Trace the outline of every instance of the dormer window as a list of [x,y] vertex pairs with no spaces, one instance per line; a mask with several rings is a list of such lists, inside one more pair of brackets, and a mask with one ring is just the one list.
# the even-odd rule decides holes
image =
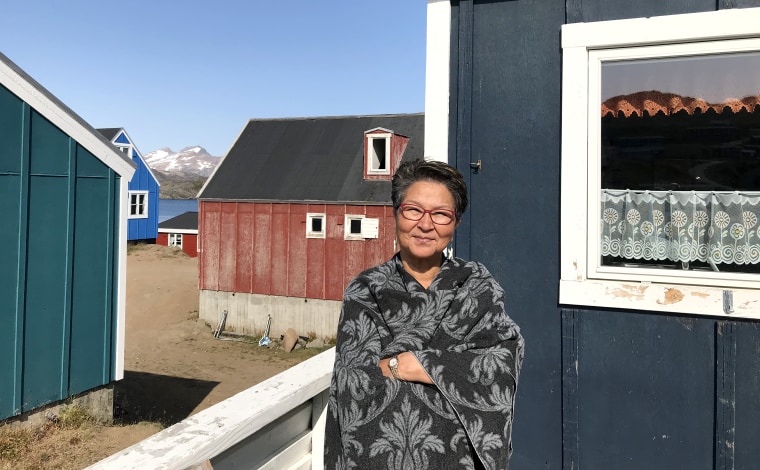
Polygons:
[[386,175],[390,175],[390,150],[391,134],[387,133],[385,134],[376,134],[367,136],[367,170],[368,174]]
[[409,141],[408,137],[398,134],[391,130],[380,127],[365,131],[364,144],[364,179],[371,180],[390,180],[395,170],[400,163],[403,154]]
[[128,144],[115,143],[116,148],[122,153],[131,158],[132,157],[131,152],[132,146]]

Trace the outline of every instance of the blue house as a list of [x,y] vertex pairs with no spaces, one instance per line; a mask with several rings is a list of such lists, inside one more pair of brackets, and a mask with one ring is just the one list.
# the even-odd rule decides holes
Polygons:
[[127,237],[127,241],[144,241],[155,242],[158,231],[158,204],[160,193],[160,184],[129,136],[123,128],[103,128],[97,130],[138,166],[129,184],[128,197],[129,203]]
[[66,400],[87,397],[89,401],[103,403],[101,416],[109,416],[108,399],[113,397],[111,382],[123,378],[126,288],[127,202],[128,184],[137,166],[92,127],[6,57],[0,53],[0,212],[4,220],[0,227],[0,245],[3,251],[0,261],[0,419],[30,415]]

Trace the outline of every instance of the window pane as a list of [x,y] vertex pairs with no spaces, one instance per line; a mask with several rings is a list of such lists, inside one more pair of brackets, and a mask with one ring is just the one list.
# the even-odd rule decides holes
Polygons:
[[137,205],[137,199],[136,194],[131,194],[130,197],[130,215],[137,215],[138,206]]
[[676,58],[607,62],[602,65],[602,188],[622,189],[687,190],[760,190],[760,108],[758,104],[760,89],[756,79],[760,71],[760,53],[742,53]]
[[351,219],[350,222],[350,233],[353,234],[361,234],[361,231],[362,223],[361,219]]
[[758,272],[760,263],[760,234],[757,224],[760,208],[760,87],[756,81],[760,67],[760,53],[743,53],[691,57],[609,62],[602,64],[601,138],[601,217],[603,265],[642,265],[681,269],[697,269],[744,272]]
[[373,155],[372,164],[372,169],[377,170],[384,170],[386,167],[386,139],[372,139],[372,151]]

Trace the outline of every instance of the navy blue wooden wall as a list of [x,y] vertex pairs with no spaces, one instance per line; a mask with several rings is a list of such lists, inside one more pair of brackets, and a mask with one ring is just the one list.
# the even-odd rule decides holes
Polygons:
[[[517,394],[512,469],[707,469],[760,468],[760,439],[760,327],[756,322],[636,311],[595,310],[558,304],[560,220],[561,24],[708,11],[724,8],[760,6],[760,0],[552,0],[452,1],[450,160],[468,177],[472,203],[455,238],[456,255],[484,262],[506,289],[508,313],[520,324],[526,340],[526,356]],[[472,171],[470,163],[481,160],[481,170]]]

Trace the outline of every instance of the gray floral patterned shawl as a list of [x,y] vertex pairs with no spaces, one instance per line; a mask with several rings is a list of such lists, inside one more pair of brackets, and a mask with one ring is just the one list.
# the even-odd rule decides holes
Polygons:
[[[436,470],[450,468],[477,469],[507,469],[511,454],[511,436],[515,390],[523,356],[523,340],[518,327],[505,313],[503,291],[483,265],[458,259],[445,260],[440,271],[427,290],[405,272],[398,254],[389,261],[362,273],[349,284],[345,292],[338,333],[335,365],[331,386],[326,427],[325,468]],[[435,385],[397,381],[383,377],[377,361],[405,351],[414,353]]]

